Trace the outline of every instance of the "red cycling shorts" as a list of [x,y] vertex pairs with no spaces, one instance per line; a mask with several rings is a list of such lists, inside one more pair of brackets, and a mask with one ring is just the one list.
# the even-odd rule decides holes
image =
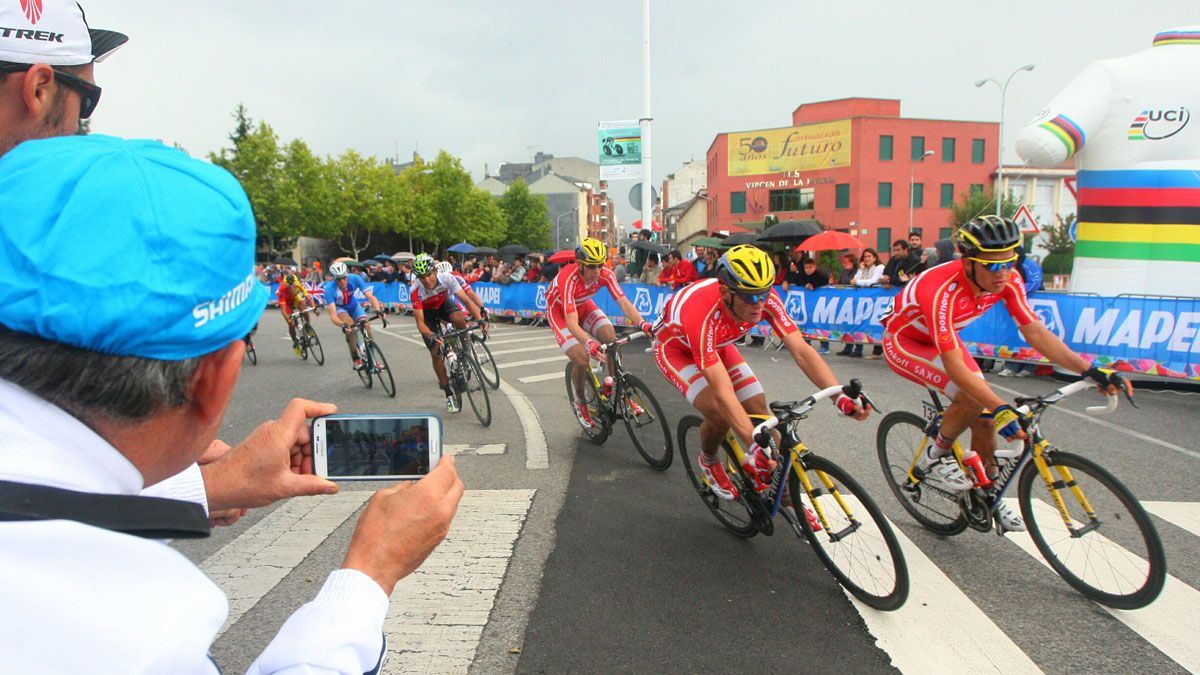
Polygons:
[[[959,388],[950,380],[943,363],[942,357],[934,344],[897,335],[885,331],[883,337],[883,349],[885,358],[889,366],[899,375],[920,385],[940,391],[952,399],[957,393]],[[983,377],[979,367],[960,338],[955,334],[956,346],[969,370],[978,377]]]
[[[690,404],[709,384],[698,367],[690,348],[677,339],[655,343],[654,352],[658,367],[663,376],[677,388]],[[728,372],[739,401],[744,402],[754,396],[764,393],[764,389],[733,343],[716,349],[718,356]]]
[[[590,299],[576,305],[579,325],[585,332],[594,337],[599,329],[605,326],[612,326],[611,322],[602,310]],[[570,348],[578,344],[578,340],[572,335],[567,326],[564,312],[561,306],[557,306],[550,309],[547,314],[548,322],[554,333],[555,338],[562,352],[566,353]]]

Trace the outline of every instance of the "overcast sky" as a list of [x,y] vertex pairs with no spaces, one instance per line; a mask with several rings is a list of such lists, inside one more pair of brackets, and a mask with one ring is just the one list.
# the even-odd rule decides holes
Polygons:
[[[284,141],[302,137],[316,153],[336,155],[350,148],[369,156],[409,158],[414,149],[431,158],[441,148],[460,158],[476,179],[505,161],[528,161],[531,150],[596,159],[596,122],[638,118],[642,113],[641,0],[613,0],[603,3],[533,0],[412,2],[217,0],[184,3],[164,0],[81,0],[92,26],[128,33],[131,42],[95,69],[104,98],[93,118],[93,132],[176,142],[200,158],[226,144],[235,105],[244,103],[254,119],[268,121]],[[1010,143],[1016,132],[1089,62],[1147,48],[1156,31],[1200,23],[1200,4],[1195,0],[1119,2],[1105,0],[977,2],[651,0],[651,56],[654,184],[690,159],[702,159],[717,132],[788,126],[792,110],[801,103],[856,96],[902,99],[903,116],[994,121],[999,118],[1000,96],[997,87],[974,88],[976,79],[1005,77],[1026,63],[1037,68],[1014,78],[1006,96],[1006,159],[1016,161]],[[610,185],[622,223],[629,224],[628,181]]]

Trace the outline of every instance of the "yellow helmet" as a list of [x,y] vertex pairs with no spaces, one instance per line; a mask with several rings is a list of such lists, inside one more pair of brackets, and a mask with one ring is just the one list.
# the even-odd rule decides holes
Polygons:
[[735,291],[751,293],[766,291],[775,283],[775,266],[769,255],[761,249],[750,245],[737,245],[725,252],[717,263],[717,277],[721,282]]
[[608,251],[604,243],[597,239],[593,238],[585,238],[575,252],[576,260],[581,263],[590,265],[603,264],[608,259]]

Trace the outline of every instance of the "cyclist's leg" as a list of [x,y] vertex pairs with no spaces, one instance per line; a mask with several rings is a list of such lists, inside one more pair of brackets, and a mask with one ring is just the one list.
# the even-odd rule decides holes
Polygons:
[[284,303],[280,303],[279,309],[283,317],[288,328],[289,335],[294,345],[297,343],[296,329],[291,316],[293,310],[290,304]]
[[[578,315],[580,319],[580,324],[584,331],[593,336],[601,343],[608,343],[616,340],[617,336],[615,328],[604,312],[593,301],[589,300],[578,306]],[[609,375],[614,374],[610,370]]]
[[432,367],[440,387],[446,395],[450,395],[449,382],[441,352],[437,342],[442,334],[442,320],[434,310],[426,309],[423,312],[427,325],[432,330],[432,334],[427,338],[423,338],[430,353]]
[[562,353],[568,357],[574,365],[572,376],[578,400],[582,400],[584,395],[584,387],[586,380],[586,370],[590,366],[587,352],[585,346],[580,344],[567,327],[565,315],[561,307],[552,307],[547,312],[547,319]]
[[[353,327],[356,319],[355,313],[347,310],[342,310],[337,312],[338,319],[345,326]],[[353,332],[346,332],[344,337],[352,360],[357,360],[358,356]],[[361,307],[358,311],[361,312]]]

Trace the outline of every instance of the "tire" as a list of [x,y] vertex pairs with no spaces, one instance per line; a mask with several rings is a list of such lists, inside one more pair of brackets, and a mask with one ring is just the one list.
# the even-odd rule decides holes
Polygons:
[[593,424],[590,428],[584,427],[575,414],[575,405],[578,401],[572,379],[574,363],[569,361],[565,368],[565,380],[569,403],[571,418],[576,419],[587,438],[597,444],[604,443],[612,432],[612,424],[599,400],[595,387],[585,381],[584,396],[593,420]]
[[[658,402],[644,382],[635,376],[626,374],[620,393],[621,416],[635,447],[646,462],[656,470],[664,471],[670,467],[674,455],[671,432],[665,415]],[[632,400],[642,409],[642,414],[634,417],[628,404]]]
[[252,343],[248,341],[246,344],[246,355],[248,359],[252,366],[257,366],[257,356],[256,351]]
[[[909,594],[909,574],[900,544],[891,526],[875,502],[845,470],[827,459],[809,454],[803,458],[807,477],[815,488],[816,499],[826,520],[822,531],[814,532],[803,513],[795,520],[788,514],[786,518],[797,535],[806,539],[826,567],[846,590],[862,602],[878,610],[891,611],[903,606]],[[805,492],[795,471],[789,475],[790,495],[815,513],[813,497]],[[832,490],[822,481],[823,476],[833,483]],[[839,495],[848,507],[844,510],[838,500]]]
[[[493,389],[499,389],[500,383],[500,376],[497,363],[491,353],[484,340],[472,332],[471,339],[471,347],[473,355],[479,364],[484,377],[484,381]],[[479,357],[482,354],[484,358]]]
[[912,413],[903,411],[896,411],[885,415],[877,430],[877,455],[887,484],[893,494],[908,513],[926,529],[944,536],[951,536],[963,532],[968,525],[957,502],[941,491],[918,485],[912,486],[908,477],[908,471],[925,436],[926,420]]
[[[703,478],[697,462],[700,453],[699,428],[703,421],[699,416],[688,415],[681,418],[677,426],[677,440],[681,459],[688,477],[700,498],[720,523],[737,536],[744,538],[750,538],[757,534],[759,530],[753,524],[751,508],[742,494],[734,501],[724,500],[713,493]],[[741,473],[734,470],[734,463],[727,458],[732,456],[727,445],[723,444],[722,458],[727,462],[726,470],[731,480],[739,488],[739,493],[744,493],[745,486],[741,484]]]
[[489,387],[483,376],[483,372],[470,349],[463,349],[460,355],[459,366],[462,370],[464,386],[467,399],[480,422],[485,427],[489,427],[492,420],[492,410],[488,391]]
[[[1166,558],[1161,541],[1151,520],[1134,495],[1113,475],[1087,458],[1054,450],[1045,456],[1055,480],[1065,480],[1058,467],[1067,469],[1099,519],[1097,528],[1074,536],[1063,522],[1046,485],[1032,460],[1023,470],[1018,487],[1018,497],[1025,524],[1037,548],[1047,562],[1068,584],[1093,601],[1117,609],[1138,609],[1146,606],[1157,598],[1164,586],[1166,575]],[[1078,529],[1087,517],[1072,490],[1061,490],[1060,494]]]
[[323,366],[324,360],[323,348],[319,338],[314,328],[310,325],[306,324],[304,330],[307,344],[305,349],[306,354],[311,353],[317,365]]
[[[372,388],[372,378],[371,369],[365,361],[361,368],[357,370],[358,375],[366,388]],[[355,333],[356,354],[364,355],[364,362],[369,355],[364,345],[365,339],[361,331]]]
[[367,343],[368,345],[368,356],[370,363],[370,367],[373,372],[375,377],[389,397],[395,398],[396,393],[394,379],[382,350],[375,342],[371,341]]

